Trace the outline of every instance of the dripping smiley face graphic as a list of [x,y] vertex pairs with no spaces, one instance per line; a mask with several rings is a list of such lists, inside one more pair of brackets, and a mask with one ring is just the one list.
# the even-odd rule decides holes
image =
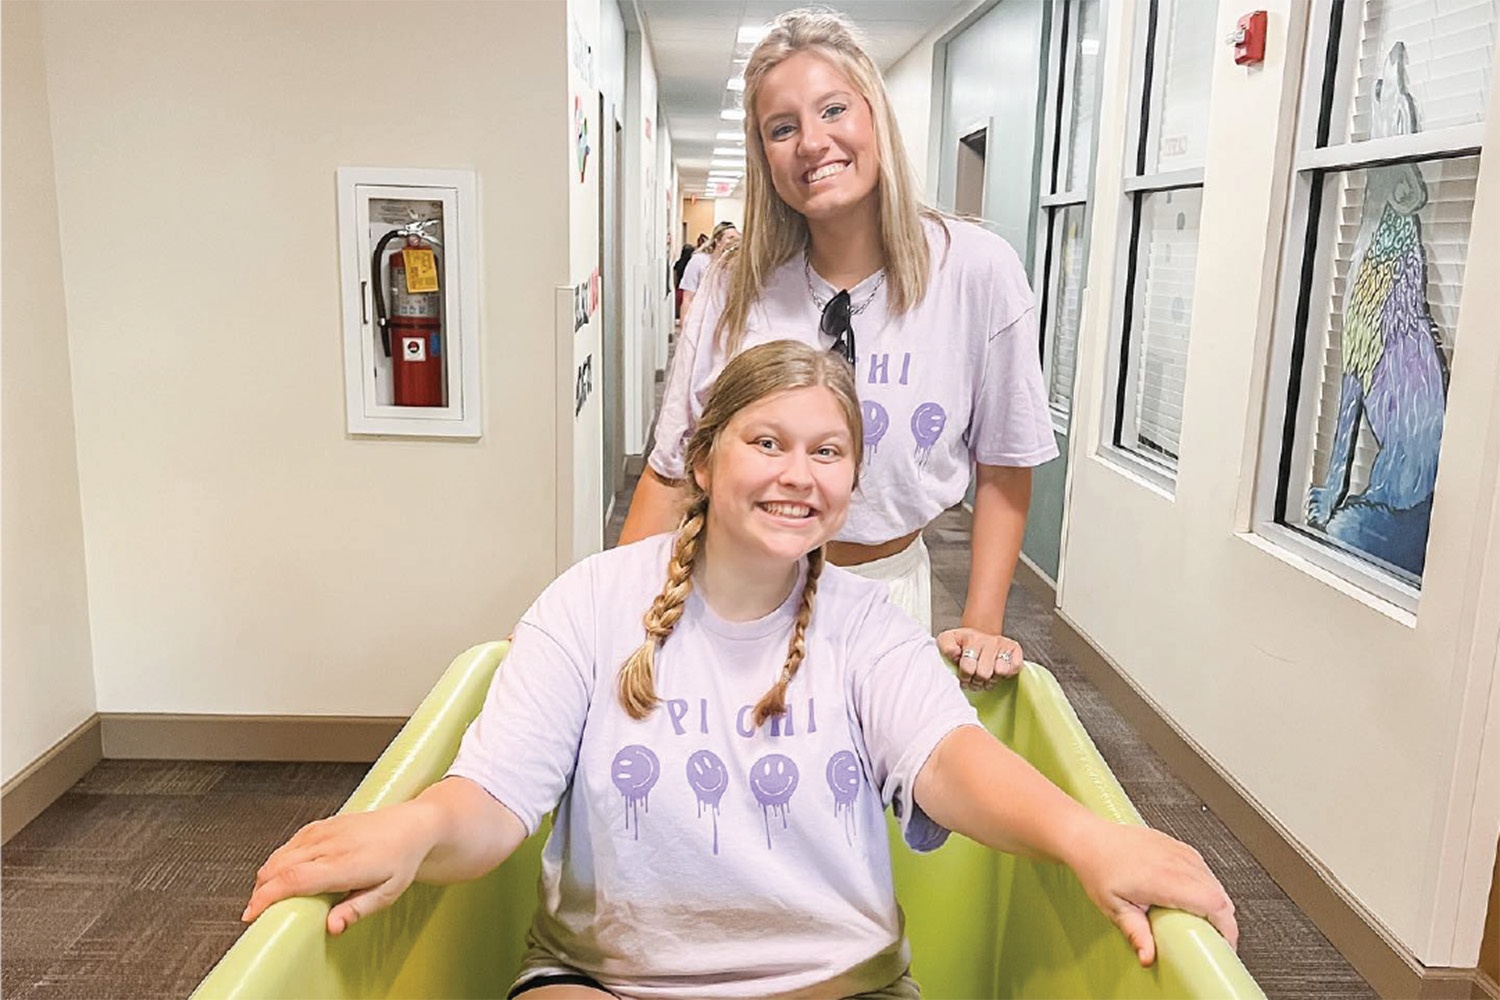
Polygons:
[[844,750],[834,754],[827,765],[826,778],[837,804],[846,805],[853,803],[857,797],[861,781],[861,772],[858,759],[852,751]]
[[781,754],[769,754],[756,762],[750,773],[750,787],[761,806],[779,806],[787,803],[798,785],[799,776],[797,767],[791,759]]
[[728,785],[728,771],[722,760],[713,752],[701,749],[690,756],[686,765],[687,780],[701,802],[711,806],[717,806]]
[[938,403],[928,402],[920,405],[913,414],[911,421],[911,431],[920,448],[929,449],[939,440],[947,422],[947,414]]
[[660,768],[659,760],[653,751],[643,746],[633,745],[624,748],[616,755],[612,767],[612,778],[617,790],[628,797],[642,797],[648,794],[659,778]]

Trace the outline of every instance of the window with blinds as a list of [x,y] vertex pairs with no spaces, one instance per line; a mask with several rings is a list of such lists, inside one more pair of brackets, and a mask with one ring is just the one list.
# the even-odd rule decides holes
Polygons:
[[1115,358],[1118,372],[1114,392],[1112,445],[1144,462],[1146,472],[1168,486],[1174,480],[1179,456],[1202,197],[1203,174],[1217,5],[1193,0],[1151,0],[1146,18],[1143,61],[1136,74],[1146,82],[1136,123],[1137,156],[1124,186],[1132,205],[1124,299]]
[[1456,336],[1500,7],[1500,0],[1325,0],[1315,8],[1302,111],[1319,125],[1297,149],[1293,223],[1282,267],[1284,308],[1277,335],[1291,338],[1279,424],[1280,456],[1271,521],[1310,543],[1309,555],[1410,607],[1421,584],[1442,436],[1449,372],[1462,359]]
[[1071,413],[1083,290],[1084,264],[1087,235],[1085,228],[1086,204],[1073,204],[1053,212],[1054,229],[1053,238],[1058,248],[1058,261],[1051,290],[1051,335],[1047,360],[1049,401],[1055,416],[1066,431],[1066,421]]
[[1044,171],[1039,198],[1036,279],[1040,309],[1043,366],[1054,423],[1059,432],[1066,434],[1071,413],[1087,249],[1088,203],[1095,138],[1094,131],[1098,99],[1101,16],[1099,0],[1070,0],[1056,8],[1048,72],[1049,126],[1044,141]]

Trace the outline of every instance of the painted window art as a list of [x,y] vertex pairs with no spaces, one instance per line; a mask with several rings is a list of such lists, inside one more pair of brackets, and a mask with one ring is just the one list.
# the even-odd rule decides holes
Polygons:
[[1371,0],[1328,4],[1323,66],[1309,66],[1305,112],[1315,117],[1316,138],[1299,148],[1295,218],[1306,219],[1283,273],[1296,297],[1275,520],[1411,589],[1420,587],[1435,493],[1450,370],[1457,353],[1456,335],[1500,0]]

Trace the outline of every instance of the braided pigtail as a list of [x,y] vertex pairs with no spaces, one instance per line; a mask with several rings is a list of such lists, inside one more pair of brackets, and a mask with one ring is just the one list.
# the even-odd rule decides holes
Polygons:
[[708,497],[700,493],[688,508],[678,532],[665,586],[643,618],[647,638],[625,662],[619,673],[618,690],[622,707],[634,720],[644,719],[660,703],[654,688],[654,658],[656,649],[669,637],[682,615],[687,597],[692,588],[692,574],[706,520]]
[[788,649],[788,655],[776,685],[764,695],[754,709],[754,725],[758,728],[773,716],[781,716],[786,710],[785,698],[788,686],[802,663],[806,652],[805,634],[812,615],[819,578],[825,562],[824,550],[821,546],[808,554],[808,567],[800,604]]

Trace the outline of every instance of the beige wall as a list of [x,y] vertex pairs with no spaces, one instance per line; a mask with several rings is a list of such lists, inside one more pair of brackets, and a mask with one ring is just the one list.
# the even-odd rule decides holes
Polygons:
[[0,452],[3,560],[0,564],[0,682],[3,708],[2,781],[7,781],[95,712],[95,701],[67,332],[53,168],[53,147],[42,54],[40,9],[31,3],[8,2],[0,6],[0,82],[3,159],[0,175],[3,272],[0,354],[3,441]]
[[[1476,776],[1493,772],[1500,722],[1486,707],[1495,672],[1494,639],[1500,602],[1485,602],[1500,568],[1500,506],[1493,502],[1500,446],[1500,339],[1490,335],[1500,284],[1500,228],[1475,224],[1469,249],[1466,284],[1423,594],[1415,616],[1386,605],[1249,533],[1275,293],[1297,75],[1288,63],[1288,1],[1271,3],[1267,60],[1253,71],[1234,66],[1225,48],[1216,49],[1205,193],[1183,420],[1185,431],[1175,496],[1164,495],[1118,467],[1101,451],[1103,400],[1110,389],[1105,354],[1117,288],[1118,234],[1127,219],[1120,177],[1126,158],[1125,99],[1104,99],[1086,325],[1082,334],[1059,602],[1061,611],[1418,958],[1433,966],[1474,964],[1500,811],[1500,791]],[[1124,49],[1143,0],[1128,0],[1113,12],[1104,70],[1106,95],[1130,93]],[[1500,161],[1484,159],[1474,219],[1495,218],[1500,201]],[[1491,94],[1488,146],[1500,140],[1500,100]],[[1217,38],[1228,32],[1239,11],[1225,4]]]
[[[569,282],[566,5],[540,0],[499,4],[53,3],[44,15],[99,710],[105,711],[394,714],[410,711],[454,652],[503,634],[557,570],[555,287]],[[479,175],[483,439],[469,442],[351,439],[344,433],[335,171],[341,165],[471,168]]]
[[716,222],[714,214],[716,201],[712,199],[699,198],[691,202],[684,200],[683,205],[683,216],[686,228],[686,239],[691,242],[696,240],[699,234],[711,234]]
[[[737,228],[742,228],[744,224],[744,217],[745,205],[743,196],[725,198],[719,198],[714,201],[714,226],[721,222],[730,222]],[[712,233],[712,227],[708,231]]]

